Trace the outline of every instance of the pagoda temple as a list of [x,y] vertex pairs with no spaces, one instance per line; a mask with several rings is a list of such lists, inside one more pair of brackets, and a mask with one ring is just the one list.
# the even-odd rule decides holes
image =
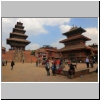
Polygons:
[[11,50],[20,49],[25,50],[25,47],[31,42],[25,39],[29,36],[25,35],[26,30],[25,32],[23,24],[24,23],[18,22],[17,23],[15,26],[15,29],[14,27],[12,33],[10,33],[10,38],[7,39],[7,45],[8,43],[11,47],[10,51]]
[[10,45],[12,47],[8,50],[10,51],[4,51],[7,49],[2,48],[2,57],[3,59],[9,61],[7,62],[11,62],[13,60],[15,62],[20,62],[24,61],[27,62],[36,61],[37,58],[32,55],[30,55],[31,51],[25,50],[25,47],[31,42],[25,39],[29,36],[25,35],[26,30],[25,32],[24,28],[23,23],[19,22],[17,22],[14,28],[13,29],[13,30],[10,34],[10,38],[6,39],[6,43]]
[[71,28],[68,32],[63,33],[63,35],[64,35],[68,38],[60,41],[58,42],[63,43],[64,43],[65,47],[62,48],[57,51],[60,53],[61,53],[63,58],[66,59],[71,59],[69,60],[73,61],[77,60],[78,62],[82,61],[80,62],[85,62],[86,57],[91,55],[91,49],[92,51],[91,47],[85,45],[86,41],[92,40],[91,39],[81,34],[87,31],[83,29],[83,28],[75,26],[74,26],[72,27]]

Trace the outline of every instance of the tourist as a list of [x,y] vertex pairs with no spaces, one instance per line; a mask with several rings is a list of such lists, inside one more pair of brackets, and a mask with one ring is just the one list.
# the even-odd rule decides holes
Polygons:
[[36,60],[36,66],[38,66],[38,60]]
[[68,60],[68,66],[70,67],[71,62],[72,61]]
[[89,60],[87,56],[86,61],[87,68],[89,68]]
[[53,62],[52,60],[52,64],[51,68],[53,76],[56,75],[56,60],[54,60]]
[[74,65],[72,64],[70,64],[70,67],[68,71],[68,75],[69,79],[73,74],[74,76],[75,70]]
[[6,64],[6,60],[3,60],[4,67]]
[[55,67],[53,63],[52,64],[51,69],[52,71],[53,77],[55,73],[54,71],[54,67]]
[[61,66],[62,65],[63,59],[60,58],[59,61],[60,59],[59,66]]
[[6,61],[6,66],[7,64],[7,59]]
[[39,67],[40,66],[41,60],[39,58],[38,63]]
[[47,76],[50,76],[50,66],[49,59],[47,59],[46,62],[45,67],[47,72]]
[[58,60],[54,59],[54,67],[53,72],[53,76],[56,75],[56,69],[57,61]]
[[43,62],[43,65],[46,66],[46,58]]
[[65,63],[67,66],[68,60],[68,59],[65,59]]
[[91,68],[93,68],[93,59],[91,57],[90,62]]
[[95,56],[93,62],[95,63],[96,62],[96,58]]
[[31,64],[33,62],[31,58]]
[[63,68],[65,68],[65,61],[63,59],[61,66]]
[[24,64],[24,60],[23,58],[23,62]]
[[12,59],[11,66],[11,70],[13,70],[13,66],[15,65],[14,61]]
[[2,58],[2,66],[4,66],[4,60]]
[[59,69],[60,68],[60,64],[61,62],[59,58],[58,58],[56,62],[56,68]]

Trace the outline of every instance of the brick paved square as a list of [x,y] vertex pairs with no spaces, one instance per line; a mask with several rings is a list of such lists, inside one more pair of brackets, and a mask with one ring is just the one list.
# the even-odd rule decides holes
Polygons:
[[[79,77],[72,79],[68,79],[68,77],[67,76],[59,75],[53,76],[51,70],[50,71],[51,75],[49,76],[46,75],[46,71],[44,67],[40,66],[41,67],[37,67],[36,68],[35,63],[16,63],[12,71],[11,68],[10,64],[9,62],[7,66],[2,66],[2,82],[98,82],[98,73],[93,72],[93,73],[85,75],[81,76],[83,77]],[[78,70],[86,69],[86,65],[85,63],[83,64],[78,63],[76,70],[75,68],[76,72]],[[94,64],[94,68],[89,68],[90,72],[94,71],[97,67],[97,64]],[[66,65],[64,69],[64,70],[68,70],[68,66]]]

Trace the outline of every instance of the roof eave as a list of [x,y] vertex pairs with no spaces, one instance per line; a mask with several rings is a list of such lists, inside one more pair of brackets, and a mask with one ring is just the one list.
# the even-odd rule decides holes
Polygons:
[[63,35],[67,35],[69,33],[76,31],[81,29],[83,34],[83,32],[85,32],[87,31],[82,28],[80,26],[78,29],[70,31],[63,33],[61,34]]

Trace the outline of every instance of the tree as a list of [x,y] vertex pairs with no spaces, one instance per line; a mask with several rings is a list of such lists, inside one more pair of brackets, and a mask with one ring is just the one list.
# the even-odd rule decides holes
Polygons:
[[35,55],[35,50],[32,50],[31,53],[31,55]]

